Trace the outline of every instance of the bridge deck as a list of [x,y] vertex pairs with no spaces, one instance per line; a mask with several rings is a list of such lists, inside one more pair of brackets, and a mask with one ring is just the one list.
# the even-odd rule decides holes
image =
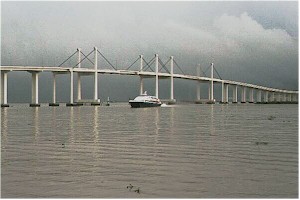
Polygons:
[[[1,71],[17,71],[38,72],[42,72],[65,73],[69,73],[72,71],[78,73],[82,75],[91,75],[95,73],[95,70],[90,68],[78,68],[66,67],[44,66],[1,66]],[[212,79],[208,77],[203,77],[191,75],[177,74],[173,74],[173,77],[179,79],[183,79],[199,81],[208,82],[212,80],[217,83],[221,83],[240,86],[248,87],[250,88],[263,90],[273,92],[280,92],[284,93],[297,94],[299,91],[294,91],[267,87],[246,83],[229,80],[223,80],[214,78]],[[142,71],[124,70],[99,69],[98,68],[97,73],[104,74],[108,74],[131,75],[135,75],[140,76],[147,77],[151,78],[156,76],[155,72]],[[172,74],[159,72],[158,75],[161,78],[170,78]]]

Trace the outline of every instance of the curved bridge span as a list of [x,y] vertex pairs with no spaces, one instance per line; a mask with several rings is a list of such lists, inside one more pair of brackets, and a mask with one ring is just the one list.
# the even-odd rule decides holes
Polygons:
[[[8,107],[7,96],[7,74],[16,71],[25,71],[32,74],[32,101],[30,106],[40,106],[38,99],[38,74],[42,72],[53,72],[53,99],[49,106],[56,106],[60,105],[56,101],[56,76],[60,74],[70,74],[70,102],[66,105],[71,106],[79,105],[82,101],[81,94],[81,76],[94,76],[94,98],[91,104],[94,105],[100,105],[98,97],[98,74],[109,74],[140,76],[140,94],[144,93],[143,84],[143,78],[155,78],[155,96],[158,96],[158,79],[170,79],[171,83],[170,92],[170,98],[168,101],[171,103],[175,103],[173,81],[175,79],[183,79],[195,81],[197,85],[197,96],[196,103],[201,103],[205,102],[210,103],[215,103],[214,94],[214,84],[222,84],[222,99],[220,103],[228,103],[229,101],[228,86],[233,87],[232,99],[232,103],[238,103],[238,88],[241,88],[241,103],[249,102],[250,103],[265,103],[272,102],[283,103],[298,102],[298,91],[294,91],[276,88],[273,88],[246,83],[229,80],[225,80],[214,78],[213,71],[214,73],[213,62],[211,65],[211,77],[206,77],[200,76],[200,68],[197,69],[197,75],[189,75],[173,73],[174,63],[173,56],[171,56],[168,62],[170,62],[170,71],[166,72],[159,72],[159,59],[157,53],[155,56],[155,71],[144,71],[145,64],[149,66],[150,62],[148,63],[144,60],[142,54],[140,57],[140,71],[125,69],[127,70],[107,69],[98,69],[97,60],[97,56],[98,52],[102,55],[95,46],[94,53],[94,62],[90,61],[94,64],[94,68],[85,68],[81,67],[81,61],[88,57],[86,55],[84,59],[81,59],[81,50],[77,48],[78,58],[78,63],[76,67],[38,66],[1,66],[1,107]],[[200,84],[208,82],[209,88],[209,97],[206,101],[200,98]],[[77,98],[74,102],[74,85],[73,81],[74,73],[76,73],[78,77],[77,86]],[[247,99],[247,91],[249,91],[249,98]],[[254,98],[254,91],[256,91],[256,98]],[[161,67],[166,67],[162,63]]]

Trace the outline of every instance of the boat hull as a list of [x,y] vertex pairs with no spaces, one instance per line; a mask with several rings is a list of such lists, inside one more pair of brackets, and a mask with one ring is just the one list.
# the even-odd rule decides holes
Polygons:
[[132,108],[138,108],[153,107],[158,107],[162,105],[160,103],[156,103],[142,102],[129,102]]

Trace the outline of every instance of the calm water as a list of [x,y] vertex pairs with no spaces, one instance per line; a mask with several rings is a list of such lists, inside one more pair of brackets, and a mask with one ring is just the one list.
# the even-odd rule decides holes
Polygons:
[[[128,104],[115,104],[109,107],[64,107],[49,107],[45,105],[39,108],[31,108],[26,104],[1,109],[1,129],[2,144],[1,148],[2,174],[1,181],[2,197],[98,197],[132,198],[151,197],[198,197],[231,198],[298,197],[298,105],[192,105],[180,105],[157,108],[131,109]],[[140,187],[140,193],[135,192],[126,188],[130,184]]]

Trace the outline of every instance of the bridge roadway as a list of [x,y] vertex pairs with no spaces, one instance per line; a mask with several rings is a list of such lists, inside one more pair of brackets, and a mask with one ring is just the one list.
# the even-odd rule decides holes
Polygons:
[[[1,66],[1,71],[8,72],[16,71],[39,72],[51,72],[59,74],[68,73],[72,71],[80,74],[81,75],[93,75],[96,71],[95,69],[87,68],[83,68],[61,67],[49,67],[42,66],[44,67],[34,66]],[[289,90],[272,88],[263,86],[235,81],[229,80],[225,80],[214,78],[204,77],[191,75],[177,74],[173,74],[173,78],[192,80],[205,82],[205,81],[209,82],[213,81],[213,82],[226,84],[233,85],[255,89],[263,90],[263,91],[283,93],[290,94],[298,94],[298,91],[293,91]],[[102,74],[110,74],[129,75],[133,75],[142,76],[146,78],[149,77],[156,77],[156,72],[141,71],[123,70],[99,69],[97,69],[97,73]],[[170,78],[172,74],[168,73],[164,73],[160,72],[158,74],[159,78]]]

